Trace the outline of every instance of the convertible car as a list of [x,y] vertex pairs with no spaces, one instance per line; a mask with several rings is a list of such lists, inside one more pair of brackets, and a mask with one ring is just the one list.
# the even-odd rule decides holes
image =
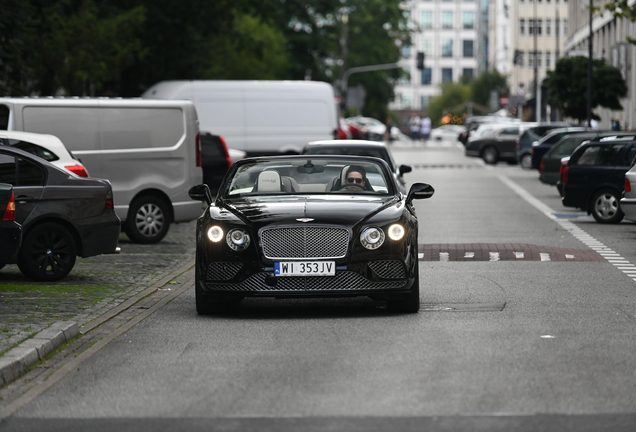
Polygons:
[[244,297],[318,297],[367,296],[387,303],[387,310],[412,314],[419,310],[418,249],[418,220],[412,203],[413,199],[430,198],[434,192],[433,186],[423,183],[414,183],[406,195],[401,192],[387,163],[377,157],[300,155],[250,158],[236,162],[226,175],[215,199],[205,184],[193,187],[189,192],[192,199],[206,201],[209,205],[197,221],[196,270],[195,283],[196,309],[199,314],[219,313],[236,306]]

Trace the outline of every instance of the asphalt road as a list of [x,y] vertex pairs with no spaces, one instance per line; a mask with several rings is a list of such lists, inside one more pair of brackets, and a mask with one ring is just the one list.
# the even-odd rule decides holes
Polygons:
[[[194,295],[191,287],[149,311],[82,360],[81,356],[42,392],[34,392],[0,424],[0,431],[45,430],[100,430],[327,431],[424,431],[632,431],[636,429],[636,283],[628,270],[636,261],[635,224],[599,225],[586,215],[561,206],[556,189],[540,184],[537,173],[504,164],[488,167],[479,160],[463,157],[463,147],[438,143],[430,146],[398,146],[393,150],[397,161],[415,166],[406,180],[431,183],[437,191],[432,199],[416,201],[421,245],[436,245],[435,257],[422,256],[420,263],[421,311],[416,315],[389,315],[381,304],[364,299],[328,300],[246,300],[235,314],[219,317],[198,317],[194,310]],[[551,251],[534,260],[525,255],[535,246]],[[462,259],[443,251],[461,244]],[[593,248],[605,254],[601,260],[588,259]],[[484,246],[487,253],[470,255]],[[587,257],[582,262],[569,257]]]

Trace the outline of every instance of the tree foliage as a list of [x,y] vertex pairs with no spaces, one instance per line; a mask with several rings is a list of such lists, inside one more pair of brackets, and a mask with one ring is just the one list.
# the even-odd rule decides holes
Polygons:
[[472,92],[473,101],[478,104],[485,106],[490,106],[491,91],[497,92],[498,96],[509,95],[509,88],[506,76],[501,74],[495,69],[485,72],[470,83],[470,85]]
[[[621,19],[627,19],[632,22],[636,22],[636,3],[630,0],[606,0],[605,4],[600,7],[596,6],[592,8],[594,12],[604,11],[608,11],[615,17]],[[628,36],[627,39],[631,44],[636,44],[636,39]]]
[[[579,56],[575,57],[564,57],[557,62],[555,70],[549,71],[544,82],[547,92],[547,103],[553,107],[559,109],[564,116],[580,120],[587,119],[587,75],[588,61],[586,57]],[[604,59],[593,60],[591,108],[595,108],[599,105],[613,110],[619,110],[623,108],[618,99],[627,95],[627,85],[618,69],[607,64]],[[599,119],[596,114],[592,114],[592,118]]]
[[448,113],[459,116],[463,115],[466,110],[465,104],[473,99],[471,87],[468,85],[452,83],[442,84],[442,91],[441,95],[434,97],[429,104],[428,114],[434,124],[438,124],[441,118]]
[[[406,16],[401,7],[401,0],[217,0],[211,1],[175,0],[3,0],[3,12],[0,16],[0,93],[6,95],[138,96],[148,87],[161,80],[182,79],[312,79],[336,84],[346,68],[394,62],[399,61],[399,44],[410,43]],[[363,84],[368,92],[364,114],[382,118],[392,97],[392,81],[399,76],[399,70],[351,75],[350,85]],[[345,24],[343,18],[346,14],[349,21]]]

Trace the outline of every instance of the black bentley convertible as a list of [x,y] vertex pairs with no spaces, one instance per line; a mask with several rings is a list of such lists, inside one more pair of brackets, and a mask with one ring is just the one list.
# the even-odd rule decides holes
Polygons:
[[431,198],[434,188],[424,183],[414,183],[406,195],[401,193],[386,162],[374,157],[301,155],[251,158],[239,161],[229,170],[216,197],[212,196],[206,185],[195,186],[190,191],[191,198],[206,201],[209,205],[197,222],[196,271],[196,309],[199,314],[218,313],[248,297],[318,297],[363,296],[386,301],[390,311],[415,313],[419,310],[418,249],[418,220],[412,203],[414,199]]

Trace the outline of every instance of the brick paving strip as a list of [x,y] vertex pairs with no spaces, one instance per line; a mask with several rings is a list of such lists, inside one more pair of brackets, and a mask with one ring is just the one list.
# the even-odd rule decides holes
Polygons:
[[120,336],[142,320],[194,285],[194,259],[190,259],[186,264],[165,276],[156,283],[124,301],[117,306],[80,327],[75,323],[68,323],[55,326],[51,333],[58,333],[56,339],[60,345],[69,342],[62,350],[21,376],[25,369],[40,361],[39,352],[52,352],[56,347],[49,351],[44,346],[49,344],[53,345],[52,340],[39,338],[39,334],[33,339],[41,342],[41,346],[34,346],[40,342],[34,342],[24,346],[20,345],[17,356],[11,355],[12,351],[0,359],[3,376],[11,378],[14,382],[5,386],[0,392],[0,420],[9,416],[22,406],[28,403],[44,391],[56,383],[113,340]]

